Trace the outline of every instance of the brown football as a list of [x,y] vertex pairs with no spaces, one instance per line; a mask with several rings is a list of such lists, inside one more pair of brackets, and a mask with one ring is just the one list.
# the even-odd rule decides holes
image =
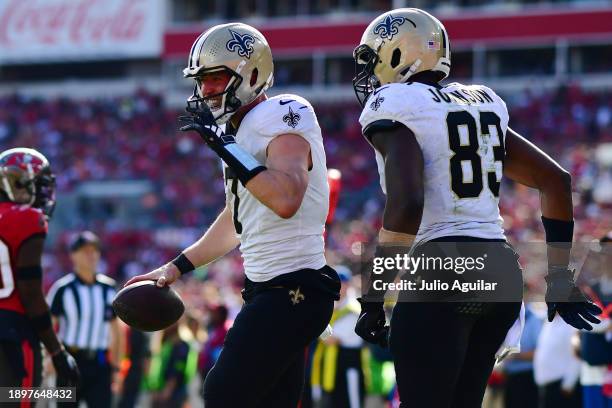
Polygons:
[[182,300],[176,291],[168,286],[160,288],[156,286],[154,281],[149,280],[147,281],[140,281],[125,287],[118,292],[113,300],[112,306],[117,316],[124,322],[130,326],[143,331],[155,331],[164,329],[170,326],[178,320],[182,315],[185,309],[184,305]]

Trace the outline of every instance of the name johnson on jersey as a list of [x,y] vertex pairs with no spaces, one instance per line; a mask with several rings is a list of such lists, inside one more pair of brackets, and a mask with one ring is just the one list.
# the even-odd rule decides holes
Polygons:
[[[377,89],[369,98],[360,117],[360,121],[365,135],[368,127],[376,121],[389,120],[400,122],[412,131],[423,153],[424,163],[424,210],[416,241],[422,242],[445,236],[469,236],[488,239],[505,239],[498,205],[500,181],[502,177],[505,135],[508,124],[508,113],[504,101],[486,86],[452,83],[444,87],[437,87],[415,82],[390,84]],[[375,150],[376,159],[383,191],[385,191],[385,177],[383,156]]]

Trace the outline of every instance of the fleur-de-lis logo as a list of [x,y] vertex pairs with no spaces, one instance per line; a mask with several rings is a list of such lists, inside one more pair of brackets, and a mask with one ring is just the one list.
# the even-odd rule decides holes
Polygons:
[[305,300],[305,296],[300,291],[300,287],[296,288],[298,289],[288,291],[293,305],[296,305],[302,301]]
[[380,95],[378,95],[374,101],[370,104],[370,109],[377,111],[380,106],[385,99],[385,98]]
[[255,38],[247,33],[241,34],[230,29],[229,31],[233,37],[227,42],[226,47],[228,51],[236,51],[240,57],[244,57],[248,59],[254,50],[253,45],[255,42]]
[[381,37],[381,38],[390,40],[399,32],[398,27],[402,25],[406,21],[410,21],[414,26],[415,24],[413,22],[403,17],[395,17],[389,14],[385,19],[375,26],[373,32]]
[[293,128],[297,127],[299,120],[300,122],[301,117],[299,114],[294,112],[291,108],[291,106],[289,106],[289,112],[283,116],[282,120],[287,123],[287,125]]

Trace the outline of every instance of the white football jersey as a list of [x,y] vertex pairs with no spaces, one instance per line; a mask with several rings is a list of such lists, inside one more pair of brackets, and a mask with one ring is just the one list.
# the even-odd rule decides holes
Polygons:
[[266,163],[267,149],[270,142],[277,136],[290,133],[299,135],[309,142],[312,156],[312,168],[309,172],[309,183],[300,208],[294,216],[288,219],[281,218],[254,197],[236,178],[231,177],[231,170],[224,166],[226,200],[232,212],[236,231],[240,240],[240,248],[244,261],[245,273],[249,279],[255,282],[267,281],[279,275],[306,268],[319,269],[325,265],[323,232],[329,205],[329,188],[327,180],[326,160],[321,131],[313,108],[307,100],[296,95],[286,94],[273,97],[258,104],[243,118],[236,135],[236,142],[262,164]]
[[[402,123],[413,132],[422,151],[424,159],[424,209],[421,223],[417,236],[417,241],[428,241],[435,238],[450,236],[466,236],[490,239],[505,239],[498,205],[506,129],[508,124],[508,113],[504,101],[490,89],[481,85],[463,85],[455,82],[440,89],[416,82],[389,84],[378,89],[370,96],[360,117],[360,122],[364,130],[371,124],[379,120],[392,120]],[[381,185],[385,192],[385,179],[383,157],[375,150]]]

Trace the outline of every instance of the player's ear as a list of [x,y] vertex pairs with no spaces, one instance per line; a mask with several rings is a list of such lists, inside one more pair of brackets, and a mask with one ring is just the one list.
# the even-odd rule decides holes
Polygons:
[[250,85],[251,87],[255,85],[257,81],[258,75],[258,69],[256,68],[254,68],[251,74],[250,83]]

